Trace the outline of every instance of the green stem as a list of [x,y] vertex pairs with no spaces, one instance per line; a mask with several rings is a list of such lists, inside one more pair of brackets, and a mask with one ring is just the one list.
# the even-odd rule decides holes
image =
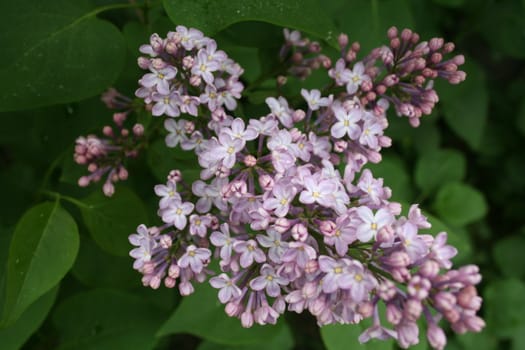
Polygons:
[[42,194],[55,199],[58,200],[64,200],[73,204],[79,208],[89,209],[93,209],[88,205],[75,198],[68,196],[63,195],[57,192],[46,190],[42,190],[41,192]]

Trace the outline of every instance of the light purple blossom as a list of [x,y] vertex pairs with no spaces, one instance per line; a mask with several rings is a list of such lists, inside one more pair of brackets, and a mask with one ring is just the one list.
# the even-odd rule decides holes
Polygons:
[[352,94],[356,92],[358,88],[363,82],[364,81],[370,81],[370,77],[368,75],[364,74],[365,70],[364,64],[361,62],[356,62],[358,63],[354,64],[353,70],[349,73],[350,77],[346,87],[349,94]]
[[184,253],[178,261],[178,265],[182,268],[190,267],[192,271],[196,273],[200,273],[204,267],[209,263],[209,259],[211,255],[211,250],[204,248],[198,248],[193,245],[189,245]]
[[345,111],[343,107],[333,108],[337,122],[332,125],[331,131],[331,135],[336,138],[342,138],[346,134],[350,139],[355,140],[359,138],[361,134],[361,127],[357,124],[361,119],[361,109],[352,109],[348,112]]
[[260,291],[265,289],[268,296],[275,297],[279,296],[281,292],[281,285],[286,285],[290,282],[286,278],[280,277],[272,266],[268,264],[264,264],[261,268],[260,272],[261,274],[260,276],[255,278],[250,282],[250,286],[253,290]]
[[157,91],[161,94],[166,95],[170,95],[170,90],[169,81],[175,78],[177,74],[177,69],[171,65],[166,67],[158,70],[152,67],[149,68],[151,72],[145,75],[140,79],[139,83],[145,87],[149,88],[156,87]]
[[187,216],[192,212],[194,208],[194,204],[189,202],[174,201],[169,204],[167,208],[161,210],[162,214],[162,220],[166,223],[173,224],[177,229],[182,230],[186,227],[187,221]]
[[365,206],[357,207],[357,214],[361,220],[362,223],[357,227],[356,236],[359,240],[363,242],[367,242],[375,238],[378,231],[385,226],[393,223],[394,219],[393,215],[386,209],[380,209],[374,214],[371,209]]
[[331,105],[333,98],[332,94],[328,97],[321,97],[321,93],[320,90],[314,89],[310,91],[305,89],[301,89],[301,94],[307,103],[310,109],[313,111],[319,110],[320,107],[326,107]]
[[253,262],[261,263],[266,261],[266,256],[262,250],[258,247],[256,241],[251,239],[246,241],[235,241],[233,248],[236,252],[240,254],[240,263],[241,267],[246,268],[253,264]]
[[184,128],[186,121],[181,119],[180,120],[166,119],[164,123],[164,128],[170,133],[165,137],[165,142],[167,146],[173,148],[177,146],[178,144],[183,142],[187,140],[187,136],[186,136]]
[[242,292],[240,289],[228,275],[222,272],[219,276],[214,277],[210,279],[210,284],[215,288],[219,289],[218,297],[221,303],[225,304],[232,300],[238,299],[241,296]]

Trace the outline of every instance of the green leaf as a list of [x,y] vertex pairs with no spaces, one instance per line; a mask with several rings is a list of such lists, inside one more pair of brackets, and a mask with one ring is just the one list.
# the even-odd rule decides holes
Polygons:
[[439,93],[441,103],[445,120],[451,129],[469,145],[473,150],[478,150],[481,146],[483,135],[485,131],[488,114],[488,104],[489,100],[485,75],[483,70],[471,60],[467,57],[466,64],[460,67],[468,74],[466,80],[460,84],[455,86],[450,86],[448,83],[441,80],[436,82],[436,89]]
[[498,2],[486,6],[483,17],[479,21],[481,24],[481,33],[491,45],[495,52],[500,52],[515,58],[521,59],[525,58],[525,35],[523,35],[525,28],[524,14],[525,10],[525,5],[517,0],[510,1]]
[[368,342],[363,344],[359,343],[358,338],[361,333],[366,329],[362,324],[333,324],[320,327],[321,336],[325,345],[328,350],[343,350],[354,349],[377,350],[389,350],[393,349],[393,341],[387,341],[371,340]]
[[421,156],[416,165],[415,172],[415,181],[418,186],[423,192],[428,194],[438,188],[439,186],[448,182],[456,181],[460,181],[464,178],[466,170],[466,161],[462,153],[455,150],[438,150]]
[[196,287],[195,293],[183,299],[179,306],[158,332],[158,336],[164,336],[169,334],[182,333],[189,333],[218,344],[239,346],[240,345],[249,345],[275,339],[282,332],[282,328],[287,326],[283,320],[277,323],[277,325],[269,325],[263,326],[255,325],[250,328],[243,328],[239,319],[226,316],[224,310],[224,306],[220,304],[217,295],[217,290],[206,283]]
[[54,288],[42,296],[34,303],[29,308],[25,310],[19,319],[14,323],[8,327],[0,330],[0,341],[3,350],[18,350],[40,326],[43,322],[55,301],[58,289],[59,288]]
[[0,12],[3,16],[0,22],[0,46],[2,50],[3,63],[0,68],[0,80],[10,82],[0,87],[0,111],[18,110],[74,101],[98,94],[114,82],[123,68],[125,51],[125,43],[119,30],[112,24],[95,17],[103,8],[93,10],[86,0],[72,2],[68,0],[49,0],[44,2],[37,0],[26,1],[1,1]]
[[384,178],[384,186],[390,187],[392,190],[393,199],[401,201],[410,201],[413,195],[409,176],[402,159],[395,156],[384,156],[381,162],[377,164],[370,164],[368,167],[376,178]]
[[72,269],[72,273],[79,281],[88,286],[95,287],[134,288],[140,285],[140,276],[136,271],[132,269],[133,260],[129,256],[125,257],[116,256],[109,254],[104,251],[88,237],[84,235],[81,238],[81,243],[78,256]]
[[104,350],[153,349],[155,341],[154,333],[166,315],[162,310],[134,295],[112,290],[97,289],[74,295],[60,304],[53,316],[53,323],[61,334],[59,350],[73,349],[78,350],[91,349]]
[[515,236],[507,237],[501,240],[497,241],[493,249],[493,257],[500,270],[505,276],[512,277],[521,278],[525,277],[525,258],[523,253],[525,252],[525,238],[517,235]]
[[309,34],[314,35],[336,46],[336,36],[335,27],[328,15],[316,0],[259,0],[255,1],[233,0],[163,0],[164,6],[169,17],[174,23],[196,28],[203,31],[206,35],[211,36],[235,23],[247,21],[261,21],[289,28],[297,29]]
[[407,0],[363,0],[355,1],[339,0],[335,2],[338,6],[332,5],[332,15],[335,19],[337,27],[339,30],[349,35],[350,42],[357,41],[361,44],[361,52],[365,53],[372,49],[388,42],[386,31],[392,26],[398,26],[398,28],[414,28],[414,22],[411,7]]
[[492,282],[483,292],[485,303],[485,318],[490,331],[494,334],[501,337],[512,337],[517,331],[522,330],[525,326],[525,303],[523,303],[523,295],[525,295],[525,285],[522,281],[515,279],[508,279]]
[[4,324],[9,324],[18,318],[32,303],[58,283],[73,265],[79,246],[78,230],[75,222],[68,212],[61,208],[58,202],[53,203],[43,203],[32,208],[23,215],[16,228],[11,241],[7,266],[6,300],[3,318]]
[[434,0],[432,1],[440,5],[453,8],[460,7],[464,4],[465,0]]
[[124,187],[120,186],[112,197],[109,198],[104,195],[101,190],[97,190],[82,201],[86,205],[79,207],[81,211],[84,222],[92,237],[99,246],[108,252],[120,256],[127,256],[132,247],[128,241],[128,236],[134,232],[139,224],[147,223],[147,213],[143,203],[139,197],[132,191]]
[[439,217],[452,225],[460,227],[466,225],[482,218],[487,213],[487,204],[483,194],[474,188],[468,185],[460,183],[448,183],[439,190],[434,202],[434,207]]
[[[272,350],[277,349],[282,350],[291,349],[294,345],[293,337],[289,328],[285,323],[284,327],[280,327],[280,331],[273,338],[264,340],[259,343],[257,343],[246,345],[232,346],[228,346],[228,349],[233,350]],[[225,349],[224,345],[211,342],[204,340],[199,346],[196,350],[221,350]]]

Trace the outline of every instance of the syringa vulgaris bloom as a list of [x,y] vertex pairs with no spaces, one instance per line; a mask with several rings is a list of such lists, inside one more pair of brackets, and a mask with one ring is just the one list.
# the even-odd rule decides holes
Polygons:
[[[285,30],[285,42],[279,55],[289,74],[304,78],[314,69],[323,67],[333,82],[328,87],[296,92],[304,98],[293,101],[279,94],[266,97],[267,113],[241,118],[235,111],[243,90],[241,80],[242,68],[217,47],[216,42],[197,30],[180,26],[164,38],[154,33],[147,45],[142,46],[139,65],[148,72],[139,81],[137,96],[152,108],[153,115],[166,118],[167,146],[195,153],[201,177],[192,183],[186,182],[183,169],[170,173],[167,183],[156,185],[155,192],[161,197],[158,212],[163,222],[162,226],[147,228],[142,224],[129,239],[135,247],[130,253],[136,260],[134,267],[143,275],[143,284],[152,288],[177,286],[182,295],[192,294],[195,284],[207,281],[218,290],[218,297],[228,315],[239,318],[243,326],[250,327],[254,324],[274,324],[284,311],[310,312],[321,325],[337,323],[358,323],[370,317],[372,324],[358,339],[363,342],[373,339],[396,339],[400,346],[407,347],[419,343],[418,319],[424,319],[428,325],[426,335],[434,349],[443,349],[446,343],[445,333],[437,321],[445,319],[455,332],[480,331],[485,323],[476,314],[482,304],[475,287],[481,280],[478,267],[471,265],[452,270],[451,260],[458,250],[447,243],[447,234],[442,232],[435,237],[423,231],[431,226],[416,204],[411,206],[407,216],[401,215],[402,204],[391,201],[392,190],[380,178],[376,178],[366,165],[380,162],[382,149],[391,145],[391,139],[385,133],[388,126],[387,110],[391,107],[400,115],[408,116],[411,125],[417,126],[422,115],[429,114],[437,101],[433,80],[441,77],[452,83],[459,83],[466,75],[458,69],[463,57],[442,58],[454,48],[441,39],[419,42],[419,36],[411,31],[392,28],[387,32],[391,45],[378,47],[357,60],[359,45],[349,45],[347,36],[340,36],[341,56],[334,61],[320,54],[320,45],[303,38],[299,32]],[[218,271],[209,268],[211,261],[217,261]],[[287,79],[277,80],[281,87]]]

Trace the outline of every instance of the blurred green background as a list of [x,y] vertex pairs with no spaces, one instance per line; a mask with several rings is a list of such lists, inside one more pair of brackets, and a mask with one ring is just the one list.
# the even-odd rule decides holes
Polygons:
[[[199,288],[196,295],[182,300],[173,290],[150,291],[140,286],[140,277],[131,268],[126,237],[140,222],[155,224],[156,200],[152,190],[182,158],[162,146],[162,142],[152,143],[137,161],[129,164],[130,180],[117,187],[117,195],[109,201],[102,196],[99,185],[80,190],[75,183],[84,170],[72,162],[73,146],[77,136],[95,132],[111,120],[111,113],[100,101],[99,96],[109,85],[132,97],[141,73],[136,66],[137,48],[155,31],[162,36],[177,23],[200,28],[245,68],[245,83],[252,82],[273,69],[282,40],[282,27],[298,28],[323,44],[330,56],[335,57],[334,41],[340,31],[348,34],[351,41],[360,41],[363,55],[372,48],[387,43],[385,32],[392,25],[411,28],[427,39],[437,35],[456,44],[456,52],[466,55],[467,80],[457,87],[438,82],[440,101],[433,115],[424,117],[420,128],[412,129],[405,118],[389,115],[391,124],[386,133],[393,138],[393,147],[385,150],[383,162],[370,168],[393,189],[394,199],[404,203],[418,203],[431,218],[435,231],[448,230],[451,242],[461,250],[455,264],[478,263],[484,278],[479,288],[484,299],[482,313],[488,325],[482,334],[450,335],[447,349],[525,349],[525,153],[525,0],[370,0],[286,1],[266,0],[242,1],[170,0],[142,3],[106,0],[34,0],[0,3],[0,82],[0,266],[7,265],[9,244],[17,223],[28,209],[49,198],[41,193],[47,189],[79,200],[61,202],[78,226],[80,245],[69,266],[58,279],[34,295],[36,300],[16,319],[0,328],[0,349],[278,349],[394,349],[392,342],[357,345],[360,326],[335,326],[318,329],[313,319],[303,315],[290,314],[277,326],[242,330],[237,320],[225,318],[211,289]],[[274,84],[271,79],[242,99],[242,114],[267,113],[262,102]],[[316,73],[303,83],[290,78],[284,92],[297,95],[300,85],[313,89],[326,81],[325,72]],[[97,210],[86,209],[82,203],[96,203]],[[423,335],[417,349],[428,349]],[[0,298],[0,310],[11,308]],[[2,293],[6,274],[0,273]],[[76,252],[75,242],[64,248]]]

